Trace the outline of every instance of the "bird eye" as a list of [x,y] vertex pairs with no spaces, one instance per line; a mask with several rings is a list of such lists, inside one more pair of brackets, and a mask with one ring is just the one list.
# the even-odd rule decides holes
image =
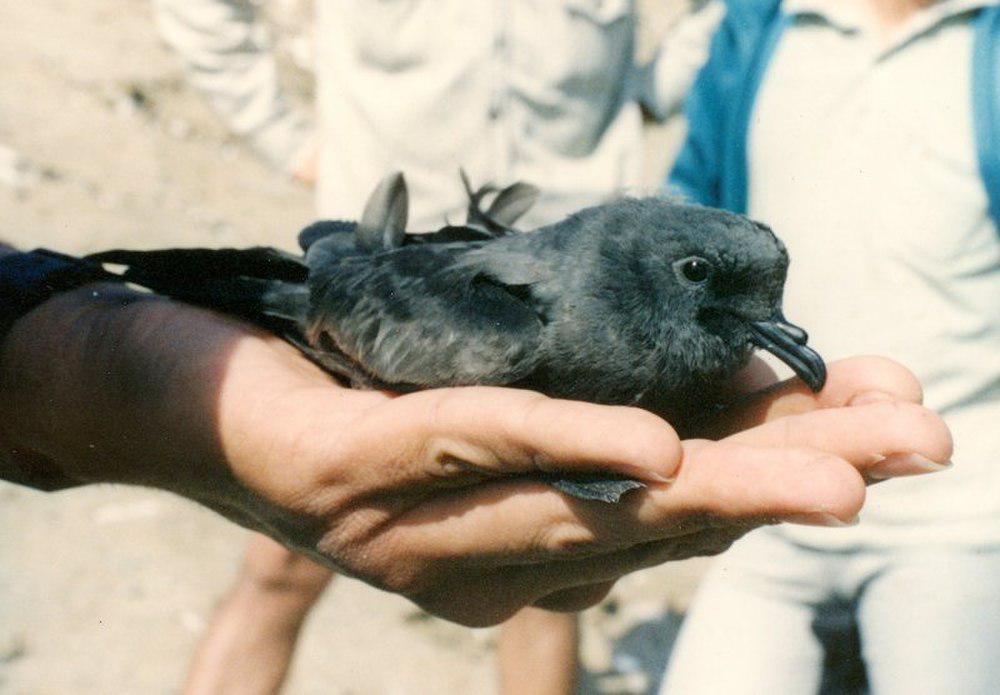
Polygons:
[[676,262],[673,267],[683,281],[689,284],[701,285],[709,279],[712,270],[712,266],[706,259],[699,257],[689,257]]

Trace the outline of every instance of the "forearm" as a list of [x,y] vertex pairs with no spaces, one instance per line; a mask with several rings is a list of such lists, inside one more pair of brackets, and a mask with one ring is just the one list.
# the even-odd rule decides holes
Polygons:
[[235,353],[246,350],[246,336],[257,349],[271,349],[270,343],[258,339],[243,325],[151,295],[139,294],[114,285],[91,285],[48,300],[15,323],[0,347],[1,428],[7,454],[0,466],[13,474],[31,467],[81,483],[110,482],[146,485],[171,490],[217,507],[237,505],[251,493],[230,467],[219,419],[227,416],[222,401],[229,376],[228,366]]
[[137,293],[117,285],[91,285],[50,298],[15,323],[0,345],[0,478],[49,490],[91,483],[122,483],[155,487],[190,498],[244,526],[265,533],[317,559],[331,560],[316,551],[317,539],[323,534],[325,507],[312,507],[309,496],[324,489],[315,480],[321,459],[312,454],[313,440],[333,446],[350,434],[349,421],[370,404],[386,399],[382,394],[357,395],[337,385],[290,346],[239,321],[152,295]]
[[[156,431],[168,389],[174,385],[150,382],[139,365],[128,365],[129,360],[143,360],[132,342],[154,340],[157,329],[165,323],[170,308],[166,302],[117,287],[95,285],[54,297],[15,322],[0,348],[0,377],[3,387],[3,428],[6,441],[20,453],[28,452],[52,462],[67,477],[84,482],[149,483],[164,476],[154,469],[171,457],[170,431]],[[157,457],[139,456],[139,449],[152,439],[158,440]]]

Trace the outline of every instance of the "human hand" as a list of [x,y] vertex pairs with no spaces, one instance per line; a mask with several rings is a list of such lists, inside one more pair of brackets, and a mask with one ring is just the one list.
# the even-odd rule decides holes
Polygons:
[[304,155],[301,160],[297,163],[292,174],[293,179],[299,183],[309,187],[312,187],[316,185],[318,175],[319,157],[318,148],[314,148]]
[[[117,288],[88,288],[50,300],[16,324],[0,353],[4,395],[0,416],[7,448],[52,462],[73,479],[152,485],[188,496],[246,526],[266,532],[296,550],[376,586],[405,595],[433,613],[465,624],[496,624],[527,604],[577,610],[597,602],[620,575],[666,561],[721,551],[750,528],[779,520],[831,524],[852,520],[864,500],[864,478],[884,474],[884,457],[910,451],[934,461],[948,460],[951,439],[938,417],[916,405],[896,402],[840,407],[854,395],[873,391],[907,399],[913,378],[887,364],[831,365],[828,386],[810,401],[787,389],[745,410],[743,425],[763,421],[791,408],[797,415],[769,421],[718,442],[680,440],[666,422],[642,410],[554,400],[527,391],[479,387],[434,390],[402,396],[342,389],[285,343],[215,314]],[[553,470],[607,470],[643,478],[650,486],[613,505],[571,499],[542,484],[512,475]],[[922,472],[921,465],[890,459],[890,475]]]
[[685,431],[685,436],[718,439],[755,426],[767,421],[818,409],[877,402],[898,401],[921,404],[923,396],[921,384],[910,371],[893,360],[876,356],[860,356],[844,359],[834,363],[835,377],[829,380],[820,392],[813,392],[800,378],[790,378],[780,382],[769,364],[755,356],[745,368],[731,380],[717,397],[729,406]]

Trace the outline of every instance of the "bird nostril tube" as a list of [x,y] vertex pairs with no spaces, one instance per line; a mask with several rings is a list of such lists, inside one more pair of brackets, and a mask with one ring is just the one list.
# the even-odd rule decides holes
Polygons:
[[778,319],[775,323],[776,327],[783,332],[798,345],[804,345],[808,343],[808,333],[803,329],[782,319]]

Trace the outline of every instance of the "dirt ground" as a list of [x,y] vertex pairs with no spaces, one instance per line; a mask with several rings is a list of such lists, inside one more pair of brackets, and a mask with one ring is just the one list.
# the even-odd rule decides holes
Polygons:
[[[42,245],[73,252],[117,246],[288,244],[312,215],[311,192],[269,171],[223,129],[197,95],[186,87],[177,60],[159,40],[148,0],[35,0],[5,3],[0,32],[0,237],[23,247]],[[107,486],[47,495],[0,484],[0,693],[93,695],[177,693],[190,656],[215,603],[235,573],[247,535],[242,530],[189,502],[154,491]],[[424,615],[406,601],[342,579],[323,599],[306,628],[287,693],[381,694],[495,692],[491,630],[470,631]],[[702,564],[691,561],[643,573],[622,581],[609,604],[584,614],[585,693],[650,693]],[[662,169],[671,131],[651,133],[649,177],[654,182]],[[645,33],[655,33],[669,17],[664,12],[649,17]],[[296,91],[308,97],[308,79],[290,72]]]

